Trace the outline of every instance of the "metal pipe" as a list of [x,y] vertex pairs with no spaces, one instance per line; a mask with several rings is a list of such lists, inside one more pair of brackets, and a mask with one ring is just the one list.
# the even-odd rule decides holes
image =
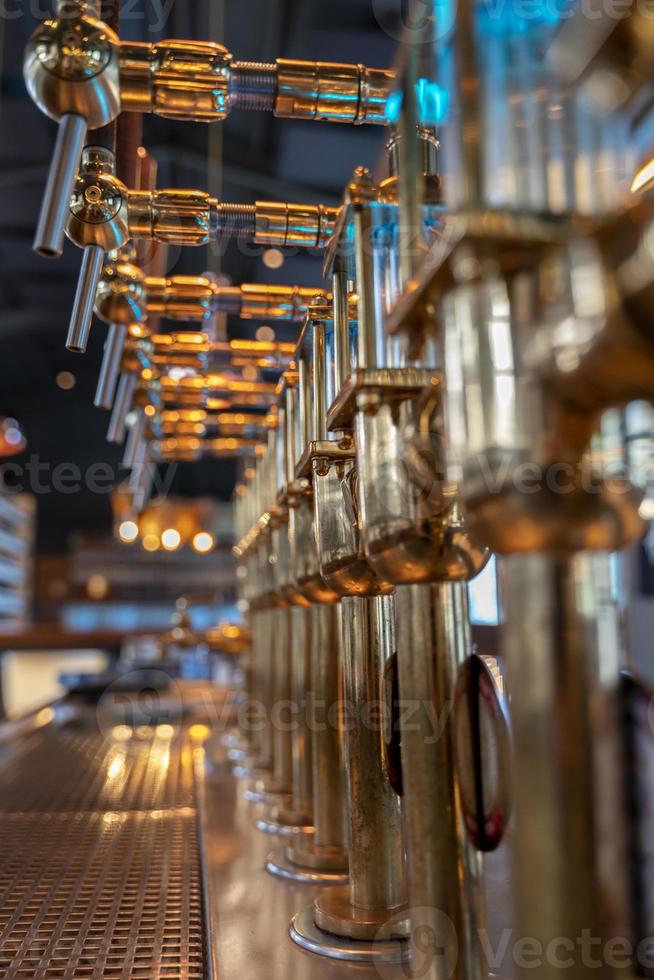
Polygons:
[[334,332],[334,393],[340,391],[351,372],[351,360],[349,326],[348,283],[346,271],[341,264],[337,262],[334,267],[333,280]]
[[[274,820],[282,827],[310,827],[312,820],[312,775],[311,734],[308,723],[307,706],[307,687],[310,668],[309,663],[311,638],[309,617],[310,606],[292,606],[288,611],[288,652],[290,663],[290,696],[287,703],[292,713],[292,722],[282,734],[287,736],[290,744],[292,773],[291,788],[291,797],[288,805],[280,805],[273,813]],[[277,710],[281,721],[281,705],[278,701]]]
[[292,792],[294,767],[293,758],[293,734],[290,726],[282,722],[282,709],[291,707],[293,696],[292,658],[290,623],[290,611],[287,607],[271,611],[271,665],[273,685],[268,706],[272,742],[273,780],[269,790],[278,793],[287,794]]
[[309,671],[310,679],[304,678],[304,699],[302,706],[310,736],[310,749],[304,762],[309,765],[310,780],[306,781],[307,792],[311,782],[312,798],[306,808],[313,816],[313,835],[297,834],[282,858],[272,855],[267,864],[268,870],[283,877],[312,883],[333,884],[347,882],[348,868],[345,793],[343,766],[342,684],[339,606],[314,602],[306,612],[310,618],[311,641],[307,650],[304,669]]
[[148,453],[148,446],[145,440],[142,440],[138,447],[137,455],[130,476],[128,484],[129,488],[132,493],[133,509],[138,514],[144,510],[151,496],[156,468]]
[[362,708],[381,702],[382,684],[387,662],[394,650],[393,623],[393,599],[388,596],[346,597],[342,598],[346,731],[346,767],[349,793],[351,901],[353,906],[367,909],[400,907],[405,899],[399,798],[390,784],[382,750],[382,731],[361,717]]
[[250,729],[249,715],[244,720],[244,733],[250,744],[250,764],[247,768],[247,775],[262,775],[269,772],[273,765],[273,737],[270,707],[273,698],[274,662],[271,647],[272,639],[275,633],[271,619],[274,611],[269,609],[257,609],[251,611],[252,641],[251,654],[252,658],[250,699],[253,703],[252,708],[258,713]]
[[311,607],[295,606],[290,609],[291,623],[291,655],[292,697],[296,715],[296,722],[293,743],[293,810],[296,817],[301,816],[305,824],[312,823],[313,809],[312,729],[308,722],[308,698],[311,691],[311,651],[313,639],[311,625]]
[[127,328],[126,324],[111,323],[108,328],[94,402],[95,407],[110,410],[113,403],[120,371],[125,339],[127,335]]
[[138,380],[136,374],[124,372],[120,377],[117,390],[107,435],[107,442],[119,444],[124,440],[125,434],[126,417],[132,407],[132,401]]
[[[566,957],[573,961],[575,977],[613,977],[617,975],[601,954],[609,937],[629,935],[628,922],[624,921],[629,905],[625,879],[628,873],[621,783],[621,742],[617,701],[621,645],[621,626],[612,592],[609,554],[580,553],[570,557],[535,554],[510,556],[504,560],[506,617],[502,640],[509,690],[514,692],[511,708],[513,735],[513,796],[514,802],[513,879],[518,935],[529,936],[545,950],[560,937],[566,937]],[[517,974],[537,980],[550,980],[559,974],[545,956]],[[598,955],[589,961],[583,950],[583,936],[592,936]]]
[[313,321],[313,374],[312,378],[313,394],[313,416],[310,422],[310,431],[307,443],[313,440],[325,440],[327,436],[326,423],[327,406],[325,376],[325,331],[323,322]]
[[310,443],[312,438],[313,418],[311,409],[312,397],[312,387],[311,370],[305,355],[300,355],[297,360],[298,380],[297,411],[299,415],[299,431],[303,446],[298,447],[298,455],[302,448]]
[[345,710],[345,752],[349,823],[349,887],[326,889],[314,902],[315,925],[325,933],[370,943],[406,935],[408,924],[403,913],[405,897],[400,801],[390,781],[386,761],[383,726],[377,710],[383,700],[385,671],[394,650],[393,598],[389,596],[360,597],[348,596],[341,600],[342,609]]
[[[343,675],[340,633],[340,605],[314,604],[312,608],[313,629],[311,680],[312,717],[314,722],[312,744],[313,781],[314,851],[324,849],[345,855],[347,848],[347,833],[345,823],[345,791],[343,747],[344,733],[338,708],[343,696]],[[317,714],[318,707],[322,716],[319,721]]]
[[419,141],[416,134],[416,128],[419,121],[416,95],[419,69],[420,45],[407,45],[407,59],[403,81],[403,103],[399,124],[400,130],[399,153],[399,175],[400,185],[399,202],[400,234],[398,244],[400,275],[400,288],[405,289],[413,277],[422,255],[422,204],[424,179],[420,171]]
[[131,469],[134,465],[140,454],[140,447],[144,440],[146,424],[146,418],[142,409],[138,409],[135,414],[130,426],[125,447],[122,464],[124,468]]
[[[397,587],[397,636],[399,693],[402,715],[406,706],[415,706],[409,723],[401,730],[403,805],[406,834],[408,897],[412,915],[411,941],[416,943],[415,960],[425,964],[424,980],[481,980],[486,975],[477,941],[484,924],[481,857],[468,837],[463,821],[455,755],[455,693],[461,669],[473,650],[468,619],[467,586],[465,582],[426,585],[405,585]],[[435,950],[430,962],[425,961],[424,936],[437,936],[438,955]]]
[[67,349],[72,352],[82,353],[86,351],[92,320],[96,294],[102,273],[105,251],[100,245],[88,245],[84,248],[80,271],[66,343]]
[[356,269],[358,292],[357,366],[362,369],[377,367],[377,335],[379,328],[378,291],[375,279],[375,269],[373,253],[373,226],[371,210],[365,202],[355,210],[354,217]]
[[61,117],[33,244],[33,249],[42,256],[52,258],[59,257],[63,251],[65,225],[68,217],[69,205],[87,132],[86,120],[81,115],[67,114]]

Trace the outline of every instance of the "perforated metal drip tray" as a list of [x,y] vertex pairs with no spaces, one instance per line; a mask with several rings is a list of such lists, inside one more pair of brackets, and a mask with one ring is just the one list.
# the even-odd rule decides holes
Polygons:
[[6,743],[0,754],[0,978],[123,980],[161,978],[172,980],[203,980],[210,975],[198,814],[199,779],[189,729],[163,725],[130,729],[122,724],[100,731],[93,709],[78,708],[49,711],[14,740]]

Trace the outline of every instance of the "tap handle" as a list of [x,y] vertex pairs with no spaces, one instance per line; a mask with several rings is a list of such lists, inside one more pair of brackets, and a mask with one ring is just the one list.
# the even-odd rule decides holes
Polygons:
[[106,440],[112,443],[121,444],[125,436],[126,418],[132,406],[132,402],[138,379],[136,374],[124,372],[120,377]]
[[121,366],[125,340],[127,333],[127,325],[120,323],[111,323],[108,329],[94,401],[95,407],[110,410],[112,407]]
[[130,427],[126,443],[122,464],[124,468],[131,469],[135,466],[142,453],[142,443],[146,442],[145,436],[146,420],[144,412],[138,409]]
[[150,499],[154,485],[156,466],[148,451],[148,443],[143,439],[139,444],[136,458],[129,477],[128,488],[132,496],[132,506],[135,513],[140,514],[146,507]]
[[56,141],[38,221],[33,247],[38,254],[51,258],[59,257],[63,252],[64,232],[69,210],[69,203],[72,195],[81,155],[87,132],[86,120],[81,115],[67,114],[61,117]]
[[96,293],[102,272],[105,252],[101,246],[93,244],[84,248],[82,262],[66,343],[67,350],[78,353],[85,353],[91,326]]

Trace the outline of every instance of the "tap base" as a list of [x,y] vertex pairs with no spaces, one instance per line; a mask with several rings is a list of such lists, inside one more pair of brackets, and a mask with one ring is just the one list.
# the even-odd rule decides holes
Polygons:
[[279,813],[277,808],[273,808],[269,815],[256,820],[256,825],[257,829],[265,833],[282,836],[292,836],[298,834],[314,834],[314,826],[303,821],[307,818],[302,814],[302,819],[292,823],[292,813],[287,815],[291,817],[291,820],[282,818]]
[[325,845],[316,843],[315,839],[307,836],[296,839],[285,848],[288,859],[297,865],[319,871],[328,871],[336,873],[345,878],[349,878],[349,858],[347,852],[339,847]]
[[310,952],[335,959],[366,963],[389,964],[402,963],[409,959],[409,948],[406,940],[358,941],[331,934],[316,926],[313,903],[311,903],[293,917],[289,931],[290,938],[300,947]]
[[[278,878],[303,884],[316,885],[332,885],[346,884],[348,880],[347,870],[341,871],[334,870],[328,867],[323,869],[300,865],[289,856],[295,849],[294,844],[288,847],[282,846],[275,849],[269,856],[265,864],[266,871]],[[307,839],[307,846],[312,846]],[[301,843],[304,843],[304,836]]]
[[237,762],[232,768],[233,777],[239,780],[249,780],[254,781],[264,779],[269,776],[269,772],[249,757],[243,763]]
[[394,941],[406,939],[410,929],[407,906],[393,907],[362,908],[352,905],[350,887],[332,888],[318,897],[314,903],[314,914],[316,923],[321,930],[350,940],[376,942],[389,940]]
[[293,802],[291,793],[287,787],[283,787],[270,781],[264,781],[258,785],[256,783],[244,791],[244,798],[250,802],[255,803],[261,803],[271,807],[289,805]]

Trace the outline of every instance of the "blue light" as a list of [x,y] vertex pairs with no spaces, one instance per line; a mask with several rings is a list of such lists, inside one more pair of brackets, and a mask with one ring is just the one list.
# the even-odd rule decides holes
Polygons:
[[402,104],[402,91],[393,91],[388,97],[386,105],[386,119],[390,124],[394,124],[398,122]]
[[418,105],[418,117],[420,122],[426,125],[436,125],[444,121],[448,113],[448,93],[434,81],[422,77],[416,84],[416,94]]
[[[448,112],[448,96],[446,91],[436,82],[426,78],[421,78],[416,83],[416,95],[418,118],[420,123],[433,126],[443,122]],[[386,118],[389,123],[394,124],[399,120],[404,94],[400,91],[394,91],[388,97],[386,107]]]
[[502,618],[498,590],[496,557],[492,555],[483,570],[469,582],[468,586],[470,623],[480,625],[499,625]]
[[480,30],[488,36],[509,38],[522,35],[539,28],[556,26],[562,20],[570,16],[578,0],[524,0],[520,4],[513,0],[481,0],[478,7],[477,16]]

